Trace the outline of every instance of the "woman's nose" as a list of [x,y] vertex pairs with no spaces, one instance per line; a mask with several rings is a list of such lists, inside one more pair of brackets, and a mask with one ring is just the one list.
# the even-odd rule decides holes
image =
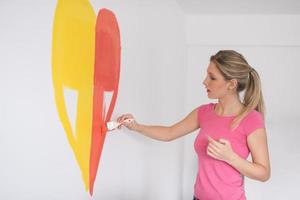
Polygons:
[[202,83],[203,83],[204,86],[207,86],[206,79],[207,78],[205,78]]

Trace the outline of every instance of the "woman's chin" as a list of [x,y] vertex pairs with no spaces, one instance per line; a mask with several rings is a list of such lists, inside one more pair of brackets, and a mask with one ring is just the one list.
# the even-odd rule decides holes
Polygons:
[[207,97],[210,99],[217,99],[209,93],[207,93]]

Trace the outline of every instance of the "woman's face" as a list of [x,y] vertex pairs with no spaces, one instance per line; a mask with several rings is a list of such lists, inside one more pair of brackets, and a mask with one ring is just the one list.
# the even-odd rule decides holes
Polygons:
[[203,82],[207,90],[207,92],[208,98],[213,99],[218,99],[224,97],[227,93],[228,95],[228,88],[230,84],[229,82],[225,80],[225,79],[221,73],[213,62],[210,62],[208,67],[207,70],[207,74],[205,79]]

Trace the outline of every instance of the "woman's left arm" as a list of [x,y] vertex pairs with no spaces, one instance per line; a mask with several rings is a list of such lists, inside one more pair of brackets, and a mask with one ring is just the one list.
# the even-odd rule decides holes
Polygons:
[[251,152],[252,162],[249,161],[242,158],[232,150],[230,142],[226,140],[222,139],[218,141],[211,139],[213,138],[208,138],[209,142],[207,153],[212,157],[216,159],[222,160],[226,162],[239,171],[243,175],[256,180],[263,181],[267,181],[270,177],[270,165],[268,149],[267,136],[266,131],[263,127],[263,129],[257,129],[252,133],[248,136],[247,141],[248,146]]
[[270,177],[270,170],[271,172],[270,165],[267,138],[266,130],[264,129],[258,129],[253,132],[253,133],[249,135],[247,139],[247,143],[251,153],[252,161],[253,162],[250,162],[240,157],[236,154],[235,155],[231,161],[229,161],[229,164],[236,168],[239,172],[245,176],[249,177],[249,178],[261,181],[267,181]]

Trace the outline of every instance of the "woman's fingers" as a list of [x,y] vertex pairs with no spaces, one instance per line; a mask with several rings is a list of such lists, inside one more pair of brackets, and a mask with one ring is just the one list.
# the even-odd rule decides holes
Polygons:
[[216,153],[212,148],[208,147],[207,150],[207,154],[212,157],[216,159],[217,159],[217,157]]
[[132,118],[134,117],[130,114],[124,114],[123,116],[122,114],[121,120],[122,122],[127,119]]
[[211,143],[209,143],[208,146],[209,149],[213,151],[211,152],[213,152],[217,155],[220,151],[220,149]]
[[[126,114],[124,114],[117,118],[117,122],[121,124],[118,126],[118,130],[119,129],[123,126],[122,125],[130,129],[132,128],[132,123],[135,121],[133,115],[128,113]],[[125,122],[127,121],[124,121],[128,119],[133,119],[133,121],[131,122]]]
[[213,145],[218,148],[221,148],[222,146],[223,145],[219,142],[215,140],[209,136],[207,136],[208,138],[209,143]]

